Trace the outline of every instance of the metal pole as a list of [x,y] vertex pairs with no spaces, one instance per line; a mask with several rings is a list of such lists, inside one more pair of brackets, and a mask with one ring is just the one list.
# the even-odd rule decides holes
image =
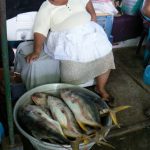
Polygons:
[[9,72],[8,55],[8,50],[6,28],[6,0],[0,0],[0,35],[2,51],[2,55],[3,67],[4,71],[3,73],[5,85],[5,97],[7,109],[8,126],[9,128],[9,139],[10,145],[14,145],[14,130],[12,110],[11,92],[10,85],[10,76]]

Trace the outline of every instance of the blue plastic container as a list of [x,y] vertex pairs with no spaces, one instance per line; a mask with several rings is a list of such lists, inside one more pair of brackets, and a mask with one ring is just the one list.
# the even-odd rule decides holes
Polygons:
[[4,128],[1,122],[0,123],[0,142],[1,144],[3,137],[4,139]]
[[146,67],[144,72],[143,79],[145,84],[150,85],[150,65],[146,65],[148,66]]

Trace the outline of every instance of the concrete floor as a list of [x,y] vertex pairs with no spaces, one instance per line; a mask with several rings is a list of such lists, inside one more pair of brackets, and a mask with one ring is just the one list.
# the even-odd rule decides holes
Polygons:
[[[128,134],[113,138],[108,140],[109,142],[109,144],[113,145],[115,148],[115,150],[150,150],[150,129],[148,128],[144,128],[146,129],[139,130],[135,132],[132,132]],[[97,145],[93,146],[91,150],[112,150],[112,149],[105,146],[106,147],[102,146],[95,146]]]
[[131,108],[118,114],[118,118],[120,122],[123,126],[127,126],[129,125],[136,124],[146,119],[144,115],[143,114],[143,110],[148,107],[150,107],[150,86],[148,86],[144,84],[142,79],[143,75],[143,60],[140,56],[136,56],[135,53],[136,48],[126,48],[124,49],[119,49],[114,51],[115,60],[116,64],[116,70],[113,71],[110,77],[109,83],[108,84],[108,88],[111,93],[115,97],[116,103],[116,105],[128,105],[132,106]]
[[[150,108],[150,86],[145,85],[143,82],[142,78],[143,72],[142,55],[141,53],[139,57],[135,53],[136,49],[134,46],[133,48],[115,49],[114,50],[115,61],[116,65],[116,70],[111,71],[111,74],[107,87],[109,91],[115,98],[115,103],[117,106],[124,105],[128,105],[133,106],[127,110],[121,112],[117,115],[119,123],[120,123],[121,127],[120,129],[114,129],[109,132],[108,137],[108,142],[117,148],[115,149],[118,150],[150,150],[150,120],[146,118],[143,112],[146,108]],[[96,145],[91,149],[94,150],[110,150],[110,148],[102,146],[101,147]],[[23,140],[25,144],[24,145],[24,149],[27,150],[33,150],[32,146],[25,140]],[[94,87],[90,87],[91,91]]]
[[[123,49],[118,49],[114,50],[114,53],[116,65],[116,70],[112,71],[109,82],[108,83],[108,88],[110,92],[115,98],[116,105],[128,105],[133,106],[127,110],[120,112],[117,116],[119,121],[121,125],[121,129],[111,130],[108,136],[112,137],[108,139],[109,143],[116,147],[116,150],[150,150],[150,121],[143,113],[145,109],[150,108],[150,86],[148,86],[144,84],[142,79],[143,73],[143,63],[142,54],[138,55],[140,56],[135,55],[136,48],[125,48]],[[103,150],[108,150],[111,149],[103,146],[101,147],[95,146],[91,149],[94,150],[100,149]]]

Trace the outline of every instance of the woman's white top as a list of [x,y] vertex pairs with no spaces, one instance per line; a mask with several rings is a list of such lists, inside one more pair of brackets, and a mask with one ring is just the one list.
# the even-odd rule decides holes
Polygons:
[[[86,8],[86,4],[87,4],[89,0],[68,0],[67,7],[66,5],[56,6],[52,4],[47,0],[42,5],[37,15],[34,27],[34,32],[37,32],[42,34],[47,37],[47,39],[44,45],[44,50],[52,59],[65,60],[70,60],[80,62],[87,62],[92,61],[101,57],[103,57],[110,53],[112,49],[112,46],[108,39],[108,38],[103,28],[96,23],[92,21],[90,21],[91,17],[89,13],[87,12]],[[48,31],[51,30],[50,32]]]
[[46,37],[49,31],[49,30],[54,31],[62,31],[68,29],[70,29],[76,26],[81,25],[90,21],[91,17],[89,13],[86,10],[86,4],[87,4],[89,0],[68,0],[68,3],[65,5],[61,5],[57,6],[52,4],[47,0],[46,0],[41,6],[38,12],[35,20],[33,32],[37,32],[42,34]]

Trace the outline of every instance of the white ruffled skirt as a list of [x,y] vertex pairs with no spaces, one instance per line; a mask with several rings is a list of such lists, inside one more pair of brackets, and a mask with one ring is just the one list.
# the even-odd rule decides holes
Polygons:
[[108,39],[108,38],[103,28],[95,22],[92,21],[86,24],[69,30],[63,31],[56,31],[50,32],[50,33],[44,46],[44,50],[52,59],[65,60],[69,60],[77,62],[89,62],[100,58],[105,56],[111,52],[112,50],[112,46]]

